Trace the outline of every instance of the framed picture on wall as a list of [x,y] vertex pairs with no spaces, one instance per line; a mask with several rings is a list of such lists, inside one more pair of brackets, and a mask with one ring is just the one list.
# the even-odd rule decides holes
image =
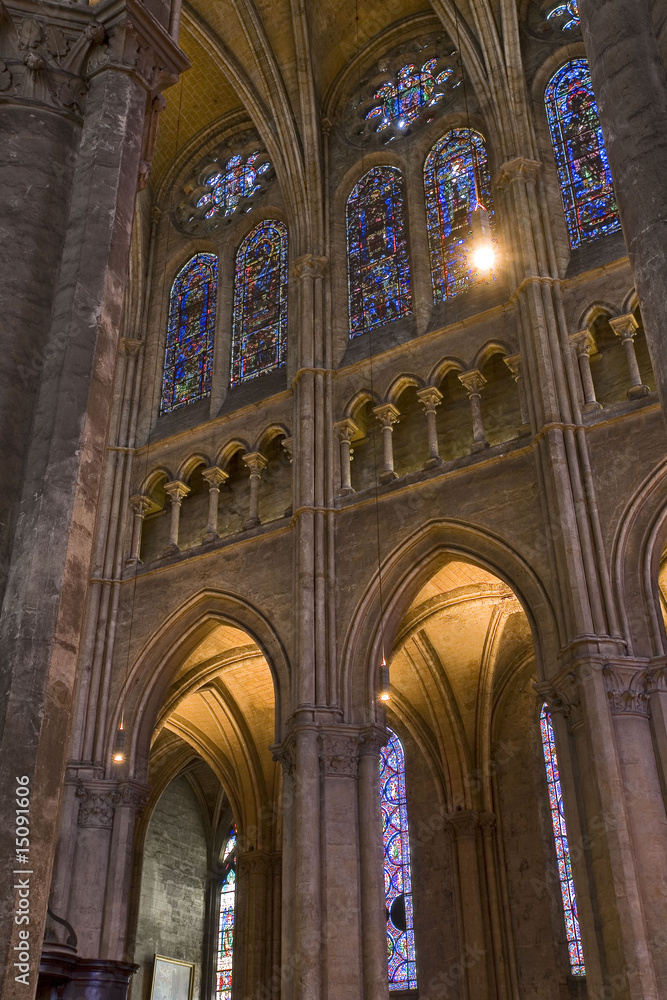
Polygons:
[[151,996],[151,1000],[192,1000],[194,973],[194,964],[162,956],[155,954]]

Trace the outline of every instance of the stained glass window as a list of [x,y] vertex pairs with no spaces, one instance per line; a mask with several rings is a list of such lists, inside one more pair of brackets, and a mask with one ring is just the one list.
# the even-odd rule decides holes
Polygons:
[[216,300],[218,277],[218,260],[214,254],[198,253],[181,269],[174,282],[171,291],[161,398],[161,413],[165,414],[209,395],[211,390]]
[[410,862],[410,849],[406,797],[404,752],[402,745],[397,735],[390,731],[390,740],[380,753],[380,782],[383,837],[384,870],[387,934],[389,990],[417,989]]
[[556,750],[553,726],[548,707],[544,705],[541,712],[540,721],[541,735],[546,771],[551,814],[556,851],[560,886],[565,919],[566,933],[572,976],[585,976],[585,968],[570,854]]
[[405,231],[402,175],[398,169],[387,166],[378,166],[370,169],[358,182],[348,198],[346,215],[347,233],[349,313],[350,338],[356,336],[372,328],[389,323],[411,313],[410,272]]
[[564,22],[561,26],[563,30],[570,30],[578,26],[580,22],[577,0],[566,0],[566,2],[557,4],[547,15],[547,19],[563,18]]
[[270,162],[258,151],[254,151],[244,160],[241,155],[232,156],[220,170],[214,170],[203,182],[210,189],[197,200],[197,208],[205,208],[204,218],[210,218],[217,214],[228,217],[236,211],[242,199],[248,199],[260,189],[259,176],[269,170]]
[[620,228],[615,195],[587,61],[583,59],[574,59],[561,67],[550,80],[545,93],[545,103],[559,179],[571,248],[576,248],[582,243],[592,241]]
[[489,272],[481,274],[471,266],[469,259],[472,237],[471,214],[479,204],[488,210],[493,231],[493,217],[487,156],[483,137],[477,131],[462,128],[449,131],[433,146],[425,161],[424,174],[427,219],[434,301],[437,303],[465,291],[476,281],[489,281]]
[[286,362],[287,280],[287,230],[283,223],[275,220],[268,220],[259,224],[243,241],[237,252],[234,303],[231,375],[232,386],[282,366]]
[[223,851],[223,863],[225,868],[220,895],[219,928],[216,973],[216,1000],[231,1000],[233,956],[236,880],[236,830],[232,828]]
[[381,102],[369,110],[365,118],[378,121],[375,130],[379,132],[387,128],[394,120],[399,128],[404,128],[416,120],[422,107],[437,104],[444,95],[442,87],[453,74],[452,67],[447,67],[438,73],[436,69],[439,59],[431,58],[420,69],[412,64],[406,64],[398,71],[395,83],[390,81],[386,82],[374,93],[374,100]]

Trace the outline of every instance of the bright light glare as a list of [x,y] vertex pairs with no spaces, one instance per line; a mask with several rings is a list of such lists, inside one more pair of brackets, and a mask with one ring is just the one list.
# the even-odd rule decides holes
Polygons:
[[389,692],[390,691],[384,691],[379,694],[379,700],[383,702],[387,702],[391,700],[391,696]]
[[112,761],[117,762],[123,762],[125,758],[124,753],[120,751],[113,753]]
[[473,248],[471,256],[473,266],[479,271],[484,272],[492,270],[495,259],[495,253],[492,244],[486,242],[477,245]]

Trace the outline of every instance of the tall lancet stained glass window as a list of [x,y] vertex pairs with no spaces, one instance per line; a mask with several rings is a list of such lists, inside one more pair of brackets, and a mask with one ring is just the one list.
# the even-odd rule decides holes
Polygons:
[[281,221],[266,220],[254,228],[241,243],[236,258],[231,367],[231,385],[235,386],[245,381],[274,370],[285,364],[287,345],[287,229]]
[[426,158],[424,169],[425,194],[434,301],[438,303],[467,290],[475,281],[489,281],[489,273],[480,274],[469,261],[472,240],[471,215],[479,204],[489,211],[492,229],[494,224],[490,190],[490,180],[484,138],[477,132],[463,127],[448,132],[437,141]]
[[572,976],[585,976],[585,968],[570,854],[556,750],[553,725],[547,705],[543,705],[540,718],[541,735],[546,771],[551,814],[558,868],[560,887],[565,919],[565,926]]
[[572,60],[561,67],[550,80],[545,91],[545,105],[560,184],[571,249],[620,229],[617,205],[607,156],[587,61],[580,58]]
[[211,390],[218,269],[218,257],[209,253],[198,253],[189,260],[176,277],[171,291],[161,398],[161,413],[165,414],[208,396]]
[[223,850],[223,877],[220,895],[219,924],[216,972],[216,1000],[231,1000],[233,959],[234,931],[236,892],[236,830],[232,828]]
[[380,756],[380,781],[383,840],[385,896],[386,907],[389,991],[417,989],[410,860],[410,851],[406,796],[405,769],[403,747],[397,735],[390,731],[389,744],[382,748]]
[[403,184],[400,170],[389,166],[372,167],[358,182],[348,198],[346,216],[347,230],[349,312],[349,334],[353,337],[401,318],[411,312],[410,272],[405,227]]

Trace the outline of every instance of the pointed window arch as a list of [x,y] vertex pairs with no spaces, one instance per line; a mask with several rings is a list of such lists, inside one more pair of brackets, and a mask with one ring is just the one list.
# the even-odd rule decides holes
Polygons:
[[237,853],[236,830],[232,827],[222,852],[223,868],[223,875],[220,893],[219,922],[216,969],[216,1000],[232,1000],[232,982],[236,889],[236,869]]
[[490,280],[488,274],[481,274],[468,263],[472,236],[471,221],[472,212],[480,204],[489,211],[492,230],[494,225],[487,154],[483,136],[476,131],[465,128],[457,128],[449,131],[436,142],[427,156],[424,167],[425,196],[434,301],[436,304],[467,290],[474,282]]
[[267,220],[259,224],[245,238],[237,251],[235,282],[231,363],[231,385],[235,386],[243,382],[274,370],[285,364],[287,352],[287,229],[281,221]]
[[358,182],[348,197],[346,215],[348,264],[349,330],[350,338],[397,320],[411,312],[410,271],[405,230],[403,183],[400,169],[388,166],[372,167]]
[[397,735],[390,730],[389,742],[380,751],[380,785],[383,837],[384,875],[387,924],[388,970],[390,991],[416,989],[417,985],[411,879],[409,830],[407,813],[404,752],[401,742]]
[[166,414],[205,397],[211,393],[215,319],[218,276],[218,258],[211,253],[197,253],[189,260],[177,275],[171,290],[162,387],[160,412]]
[[541,711],[540,720],[541,737],[545,764],[551,814],[565,924],[571,970],[572,976],[585,976],[585,968],[570,852],[564,810],[553,725],[548,707],[544,704]]
[[571,249],[621,229],[614,189],[587,61],[579,57],[561,66],[548,83],[545,93],[545,106],[560,184]]

